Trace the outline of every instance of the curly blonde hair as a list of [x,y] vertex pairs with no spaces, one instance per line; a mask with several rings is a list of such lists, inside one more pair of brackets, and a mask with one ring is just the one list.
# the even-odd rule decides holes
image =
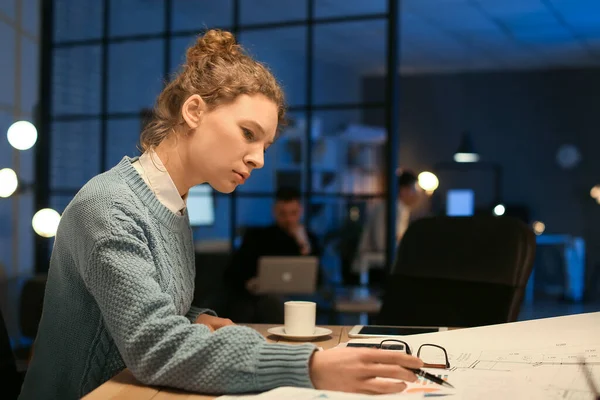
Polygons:
[[196,43],[187,49],[185,62],[176,76],[162,91],[156,101],[152,117],[141,133],[140,140],[140,149],[146,151],[156,147],[172,132],[177,125],[182,123],[181,109],[185,101],[193,94],[199,94],[205,102],[209,111],[221,105],[233,102],[240,95],[262,94],[277,105],[279,126],[285,125],[285,101],[283,92],[278,82],[268,68],[248,55],[237,42],[233,34],[226,31],[213,29],[198,37]]

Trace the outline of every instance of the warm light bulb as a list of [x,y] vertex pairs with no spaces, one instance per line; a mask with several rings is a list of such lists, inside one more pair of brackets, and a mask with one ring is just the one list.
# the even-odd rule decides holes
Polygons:
[[436,175],[427,171],[423,171],[418,176],[418,183],[421,188],[427,192],[431,193],[437,189],[439,185],[439,181]]
[[544,223],[539,221],[535,221],[533,224],[533,230],[536,235],[541,235],[545,230],[545,225]]
[[505,211],[505,206],[501,204],[499,204],[495,206],[493,211],[496,216],[500,216],[504,215]]
[[55,235],[61,218],[58,212],[54,210],[49,208],[45,208],[38,211],[34,216],[32,220],[32,225],[35,232],[39,235],[43,237],[49,238]]
[[36,143],[37,139],[37,130],[35,126],[31,123],[27,121],[17,121],[11,125],[8,129],[7,133],[7,137],[10,144],[16,149],[21,150],[25,150],[29,149]]
[[593,187],[590,192],[591,197],[595,199],[600,199],[600,185],[597,185]]
[[0,170],[0,197],[6,198],[11,196],[16,190],[18,186],[18,179],[15,171],[9,168],[5,168]]

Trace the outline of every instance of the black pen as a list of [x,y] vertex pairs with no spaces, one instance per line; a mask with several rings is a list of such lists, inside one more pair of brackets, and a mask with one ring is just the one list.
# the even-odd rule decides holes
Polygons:
[[411,371],[417,375],[429,380],[440,385],[454,389],[454,386],[439,377],[432,374],[424,371],[420,369],[418,369],[406,368]]

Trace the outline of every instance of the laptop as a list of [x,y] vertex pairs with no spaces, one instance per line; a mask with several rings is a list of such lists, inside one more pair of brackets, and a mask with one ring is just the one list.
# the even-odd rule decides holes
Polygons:
[[258,259],[258,275],[259,293],[266,294],[311,294],[315,292],[316,288],[319,259],[316,256],[264,256]]

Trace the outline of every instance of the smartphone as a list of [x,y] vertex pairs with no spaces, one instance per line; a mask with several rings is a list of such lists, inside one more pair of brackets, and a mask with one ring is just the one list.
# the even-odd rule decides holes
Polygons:
[[447,331],[448,327],[435,327],[391,326],[365,325],[355,325],[349,332],[348,336],[352,338],[360,338],[383,337],[404,336],[409,335]]

